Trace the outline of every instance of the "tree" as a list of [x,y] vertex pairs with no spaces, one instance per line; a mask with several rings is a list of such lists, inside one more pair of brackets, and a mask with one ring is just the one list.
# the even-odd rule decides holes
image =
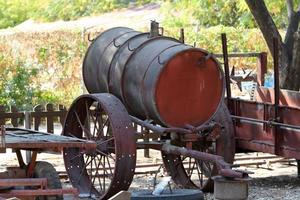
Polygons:
[[299,91],[300,87],[300,31],[299,27],[300,17],[300,2],[298,2],[298,8],[295,8],[296,1],[292,0],[286,0],[286,4],[288,17],[288,24],[286,32],[284,39],[283,40],[269,12],[264,0],[245,0],[255,20],[263,35],[269,49],[273,55],[273,38],[275,37],[279,39],[279,46],[280,54],[279,52],[280,74],[280,87],[282,88]]

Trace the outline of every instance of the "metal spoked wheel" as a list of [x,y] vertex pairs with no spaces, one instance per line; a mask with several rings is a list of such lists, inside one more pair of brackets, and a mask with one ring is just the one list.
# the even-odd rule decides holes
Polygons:
[[[206,192],[213,192],[213,181],[211,177],[217,174],[217,170],[214,164],[212,163],[194,159],[190,157],[186,157],[168,154],[162,152],[163,162],[166,169],[169,174],[177,185],[184,188],[199,188]],[[229,112],[225,104],[223,104],[219,109],[216,115],[214,120],[220,123],[223,127],[219,137],[216,141],[201,141],[193,142],[188,148],[200,151],[223,156],[226,162],[231,163],[233,162],[235,150],[234,134],[234,130],[232,122],[230,117]],[[174,145],[186,146],[186,143],[180,142]]]
[[70,181],[74,187],[78,188],[81,196],[88,196],[103,199],[107,199],[121,190],[127,190],[131,183],[134,173],[136,161],[136,147],[135,134],[128,114],[121,102],[115,96],[108,94],[91,94],[80,96],[74,101],[69,110],[66,119],[65,125],[63,131],[63,135],[88,140],[94,140],[97,144],[97,148],[90,151],[84,151],[78,148],[65,148],[63,154],[66,170],[69,176]]

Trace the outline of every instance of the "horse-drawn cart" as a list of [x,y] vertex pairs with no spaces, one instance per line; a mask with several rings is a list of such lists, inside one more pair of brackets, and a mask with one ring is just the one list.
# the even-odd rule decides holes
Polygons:
[[[300,122],[288,114],[297,115],[299,109],[289,105],[283,106],[283,95],[279,96],[278,77],[278,64],[275,57],[275,96],[273,105],[269,94],[268,103],[251,102],[231,97],[230,81],[226,40],[223,34],[223,52],[225,76],[217,59],[211,54],[204,50],[184,44],[183,40],[162,36],[157,23],[153,22],[149,33],[142,33],[129,28],[119,27],[107,30],[93,40],[85,56],[83,66],[83,76],[86,87],[90,94],[82,95],[75,100],[68,110],[61,137],[22,129],[8,129],[1,134],[4,141],[1,148],[14,148],[17,155],[20,167],[11,169],[1,175],[0,183],[13,180],[12,185],[33,186],[39,185],[44,190],[35,190],[37,195],[48,194],[55,194],[58,199],[62,193],[76,191],[54,188],[48,189],[44,179],[29,179],[28,185],[24,179],[7,180],[10,178],[42,178],[36,174],[52,174],[50,173],[38,173],[46,168],[42,162],[35,162],[37,152],[48,150],[63,150],[64,163],[71,183],[81,195],[103,199],[107,199],[122,190],[128,190],[135,172],[137,149],[155,149],[161,151],[164,168],[180,188],[198,188],[210,192],[213,188],[213,176],[220,175],[231,180],[247,178],[247,173],[231,169],[236,147],[247,151],[256,150],[299,159],[298,139]],[[25,164],[19,150],[28,150],[33,151],[31,162]],[[156,135],[158,140],[142,141],[136,139],[150,134]],[[7,194],[27,194],[29,190],[25,186],[25,190],[10,190]],[[48,185],[52,179],[48,177]],[[225,87],[227,95],[225,100]],[[295,138],[296,143],[290,139]],[[264,90],[260,87],[257,91]]]
[[[90,94],[82,95],[75,100],[68,111],[63,131],[63,135],[94,141],[98,144],[95,152],[85,152],[75,148],[64,149],[64,160],[70,180],[74,187],[78,188],[80,193],[107,199],[121,190],[128,190],[134,175],[137,149],[155,149],[161,151],[164,167],[177,185],[186,188],[199,188],[210,192],[213,188],[212,177],[216,175],[233,178],[246,178],[246,173],[232,170],[230,165],[233,161],[235,148],[234,129],[228,110],[224,102],[224,76],[219,64],[213,55],[204,50],[187,45],[178,40],[160,35],[157,23],[153,22],[150,33],[142,33],[129,28],[121,27],[109,29],[93,40],[86,54],[83,64],[83,77],[86,87]],[[148,133],[157,135],[160,139],[151,141],[138,141],[138,137],[146,137]]]

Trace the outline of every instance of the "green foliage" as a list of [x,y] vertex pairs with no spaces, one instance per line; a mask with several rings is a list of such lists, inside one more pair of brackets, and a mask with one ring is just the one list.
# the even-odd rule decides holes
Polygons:
[[[250,28],[255,28],[255,23],[250,11],[249,10],[247,5],[244,0],[200,0],[174,0],[166,3],[162,8],[163,13],[165,17],[165,22],[168,26],[173,27],[184,27],[194,25],[198,25],[202,27],[207,27],[220,25],[227,26]],[[284,1],[264,0],[278,28],[286,28],[287,24],[286,2]],[[299,0],[295,0],[295,4],[299,2]]]
[[[19,33],[9,36],[0,37],[0,104],[17,106],[21,109],[31,109],[32,105],[43,103],[57,103],[69,105],[75,97],[82,93],[81,63],[87,48],[87,42],[82,39],[82,32],[78,31],[60,31],[48,33]],[[167,35],[178,38],[180,28],[185,28],[186,43],[191,44],[195,42],[197,46],[214,53],[221,53],[220,33],[227,32],[229,52],[268,51],[259,29],[257,29],[251,14],[244,0],[234,0],[230,1],[222,0],[169,0],[162,4],[161,9],[165,19],[161,25],[165,28]],[[132,3],[139,5],[152,2],[158,2],[158,0],[45,0],[0,0],[0,27],[13,26],[29,18],[47,21],[51,21],[61,19],[66,20],[75,19],[82,16],[87,16],[125,7]],[[287,23],[285,1],[279,1],[265,0],[272,16],[278,27],[285,28]],[[253,60],[230,59],[231,65],[242,66],[253,64]]]
[[[3,28],[16,25],[30,18],[43,21],[68,20],[76,19],[80,17],[93,15],[110,11],[121,8],[128,7],[130,4],[141,5],[153,2],[160,2],[160,0],[75,0],[0,0],[0,28]],[[229,1],[225,0],[170,0],[163,4],[162,5],[162,9],[166,18],[172,25],[179,26],[189,25],[194,23],[206,27],[219,25],[230,26],[236,26],[248,28],[254,28],[255,24],[251,14],[244,0],[233,0]],[[286,2],[284,1],[265,0],[268,8],[275,22],[279,28],[283,28],[287,25]],[[299,4],[300,0],[295,0],[295,5]]]
[[[165,3],[161,8],[164,18],[163,24],[168,35],[179,38],[179,29],[184,27],[185,33],[186,43],[192,44],[196,43],[198,47],[203,48],[211,52],[217,53],[221,53],[221,42],[220,37],[221,33],[227,33],[229,52],[255,52],[268,51],[267,47],[260,31],[256,26],[255,22],[245,0],[233,0],[229,1],[225,0],[173,0]],[[287,14],[286,1],[265,0],[266,5],[277,27],[282,30],[287,28]],[[240,66],[246,65],[250,64],[239,59],[231,65]],[[300,0],[295,0],[294,2],[295,6],[300,4]]]
[[[27,3],[25,0],[24,3],[22,3],[23,1],[21,0],[7,1],[8,0],[0,0],[0,28],[8,27],[13,26],[20,22],[25,20],[28,18],[27,14],[28,13],[27,6],[23,4],[28,4]],[[22,4],[24,5],[22,6],[21,6]]]
[[[185,28],[185,43],[192,45],[196,45],[198,47],[206,50],[213,53],[222,53],[221,33],[226,33],[228,42],[228,49],[229,53],[234,52],[257,52],[268,51],[266,44],[259,29],[255,28],[251,29],[246,29],[242,27],[237,28],[220,25],[206,28],[199,28],[191,26]],[[255,59],[250,59],[241,58],[237,59],[230,59],[230,66],[243,67],[252,68],[256,67]],[[165,31],[167,35],[172,37],[179,38],[180,28],[165,27]]]
[[[16,105],[21,108],[29,108],[33,105],[41,103],[59,103],[67,106],[79,95],[83,93],[83,88],[81,80],[81,64],[88,45],[87,41],[82,39],[82,34],[81,30],[67,31],[54,31],[50,33],[39,32],[31,33],[16,33],[0,37],[0,104],[11,105]],[[22,95],[27,95],[29,99],[21,98]],[[24,91],[21,96],[17,95],[20,91]],[[24,74],[20,69],[29,71]],[[17,81],[22,80],[23,85]],[[20,72],[24,77],[20,76]],[[24,85],[28,82],[28,86]]]
[[[7,106],[15,106],[22,110],[31,110],[34,104],[36,104],[49,102],[56,103],[58,99],[54,95],[49,93],[49,91],[42,91],[39,87],[39,85],[36,85],[34,80],[38,75],[40,68],[40,66],[31,63],[18,60],[10,63],[11,65],[5,67],[1,73],[0,86],[0,104]],[[2,63],[5,59],[1,59]]]
[[93,15],[110,11],[117,9],[126,7],[130,4],[133,3],[137,5],[141,5],[149,3],[155,0],[92,0],[8,0],[0,0],[0,29],[14,26],[28,19],[34,19],[42,21],[47,21],[64,20],[66,21],[76,19],[80,17]]

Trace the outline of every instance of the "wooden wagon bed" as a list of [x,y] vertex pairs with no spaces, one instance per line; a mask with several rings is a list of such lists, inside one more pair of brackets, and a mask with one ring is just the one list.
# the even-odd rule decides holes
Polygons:
[[45,151],[50,150],[59,151],[65,148],[70,148],[70,147],[86,149],[91,149],[96,148],[96,144],[94,141],[90,141],[77,138],[59,135],[58,135],[25,129],[17,128],[6,128],[5,133],[1,135],[1,139],[0,148],[5,149],[5,148],[20,149],[39,151]]

